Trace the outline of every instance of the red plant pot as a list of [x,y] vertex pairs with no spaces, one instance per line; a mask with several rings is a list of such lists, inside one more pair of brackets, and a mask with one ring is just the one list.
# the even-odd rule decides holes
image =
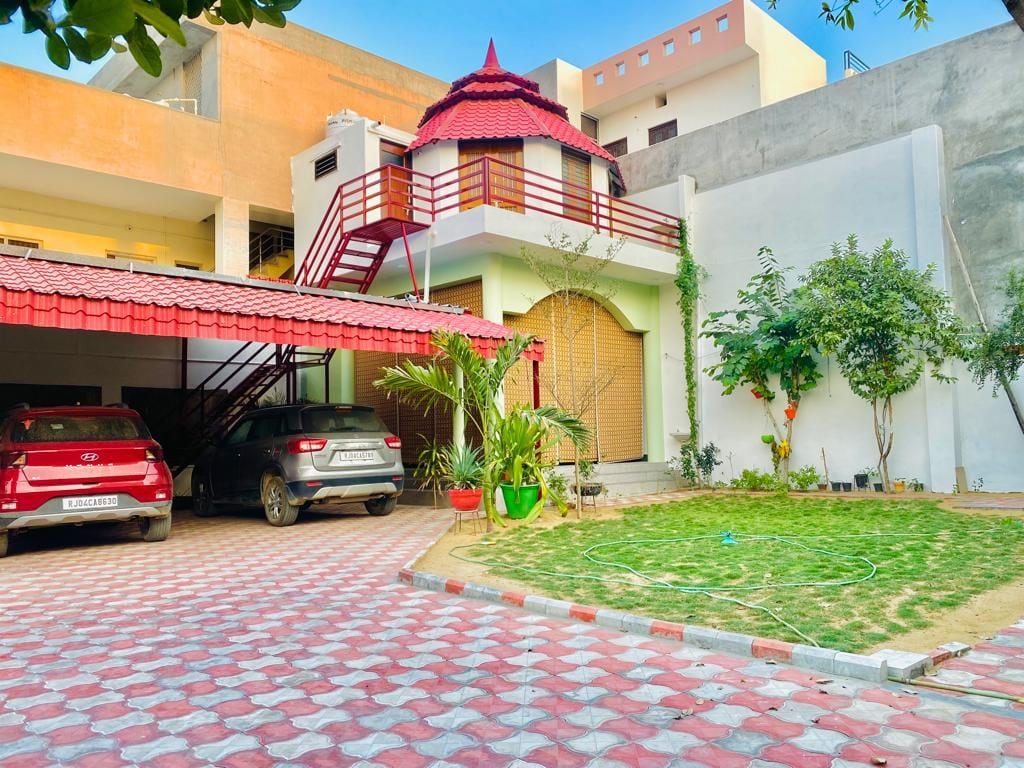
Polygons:
[[469,512],[477,510],[482,498],[483,490],[479,488],[475,489],[449,489],[447,493],[453,508],[458,511]]
[[763,399],[763,395],[759,392],[756,390],[752,390],[752,393],[755,399],[759,399],[757,400]]

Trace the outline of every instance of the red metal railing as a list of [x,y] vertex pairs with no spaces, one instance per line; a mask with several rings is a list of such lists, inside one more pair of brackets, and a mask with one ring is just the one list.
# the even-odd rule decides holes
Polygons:
[[[356,244],[373,242],[374,237],[365,240],[359,237],[383,219],[423,226],[443,217],[481,205],[490,205],[517,212],[537,212],[591,226],[596,231],[614,237],[623,237],[665,250],[676,250],[678,220],[674,216],[570,182],[486,156],[439,173],[431,175],[394,165],[386,165],[341,184],[332,198],[296,278],[298,284],[322,285],[336,269],[345,270],[345,263],[338,263],[337,255],[348,247],[345,258],[360,257]],[[366,258],[372,258],[374,249],[366,245]]]

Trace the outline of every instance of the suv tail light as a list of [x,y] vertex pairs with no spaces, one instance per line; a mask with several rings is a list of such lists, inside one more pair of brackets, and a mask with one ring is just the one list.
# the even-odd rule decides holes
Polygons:
[[0,469],[17,468],[25,466],[26,462],[26,454],[19,451],[10,451],[6,452],[0,452]]
[[164,456],[162,448],[158,446],[154,446],[146,449],[145,454],[145,461],[152,463],[157,463],[163,460]]
[[288,441],[287,448],[289,453],[297,454],[304,453],[313,453],[323,450],[327,444],[327,440],[322,438],[301,438]]
[[402,443],[401,439],[398,436],[390,435],[384,438],[385,445],[389,448],[397,450],[402,448]]

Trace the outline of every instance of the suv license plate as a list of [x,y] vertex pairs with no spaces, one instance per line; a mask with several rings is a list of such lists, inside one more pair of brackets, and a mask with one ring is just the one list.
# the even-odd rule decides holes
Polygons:
[[118,496],[114,495],[111,496],[75,497],[63,499],[63,510],[67,511],[109,508],[113,508],[118,506]]
[[333,464],[341,466],[345,466],[369,464],[377,463],[379,459],[377,452],[372,450],[363,450],[361,451],[340,451],[336,452]]

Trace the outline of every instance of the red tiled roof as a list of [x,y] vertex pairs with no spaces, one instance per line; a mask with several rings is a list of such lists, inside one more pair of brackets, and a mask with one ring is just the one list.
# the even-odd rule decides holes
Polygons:
[[[431,333],[445,328],[466,334],[482,354],[492,357],[501,340],[511,337],[513,332],[506,327],[469,314],[461,314],[428,305],[403,305],[387,300],[364,299],[328,292],[242,280],[134,271],[111,265],[93,264],[47,255],[31,258],[0,252],[0,323],[161,336],[221,339],[412,354],[432,354]],[[538,341],[527,357],[543,358],[543,343]]]
[[564,106],[542,95],[538,83],[503,69],[498,62],[492,41],[483,67],[455,81],[446,95],[427,109],[420,123],[416,138],[409,147],[411,151],[432,142],[447,140],[466,140],[544,137],[604,159],[617,167],[616,158],[570,123]]

